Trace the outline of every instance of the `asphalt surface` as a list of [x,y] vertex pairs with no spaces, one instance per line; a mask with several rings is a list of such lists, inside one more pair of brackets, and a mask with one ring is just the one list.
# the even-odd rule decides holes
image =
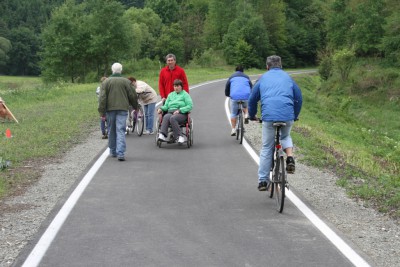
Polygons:
[[[257,165],[236,139],[230,136],[230,128],[224,109],[224,90],[225,80],[200,86],[191,90],[194,106],[192,113],[194,124],[194,145],[188,149],[186,145],[164,144],[160,149],[156,145],[154,135],[140,137],[135,134],[127,135],[126,162],[120,162],[113,158],[107,158],[81,195],[49,246],[37,260],[40,266],[265,266],[355,266],[287,199],[283,214],[276,212],[274,200],[268,198],[266,193],[257,192]],[[25,266],[37,266],[32,263]]]

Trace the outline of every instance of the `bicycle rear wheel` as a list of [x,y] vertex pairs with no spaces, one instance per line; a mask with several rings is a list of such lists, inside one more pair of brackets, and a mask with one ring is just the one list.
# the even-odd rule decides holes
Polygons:
[[136,131],[139,136],[141,136],[143,134],[144,126],[144,112],[142,106],[139,106],[137,110],[136,130]]
[[276,165],[274,171],[275,178],[274,183],[275,190],[274,190],[277,207],[278,212],[282,213],[284,206],[285,193],[286,177],[286,173],[285,164],[283,156],[280,156],[276,161]]
[[241,111],[240,121],[239,119],[240,135],[240,144],[242,144],[244,135],[244,123],[243,118],[243,114]]
[[242,113],[240,109],[238,112],[236,127],[236,140],[240,140],[239,139],[240,136],[239,136],[241,132],[241,128],[240,124],[241,126]]

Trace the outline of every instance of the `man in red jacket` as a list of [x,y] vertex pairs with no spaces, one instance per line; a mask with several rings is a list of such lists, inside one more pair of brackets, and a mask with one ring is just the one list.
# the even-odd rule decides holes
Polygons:
[[169,93],[174,91],[174,87],[173,84],[174,80],[178,79],[182,81],[184,90],[189,93],[189,87],[185,71],[180,66],[176,65],[176,56],[173,54],[168,54],[166,57],[167,66],[161,69],[159,77],[159,92],[163,102],[164,102],[167,97]]

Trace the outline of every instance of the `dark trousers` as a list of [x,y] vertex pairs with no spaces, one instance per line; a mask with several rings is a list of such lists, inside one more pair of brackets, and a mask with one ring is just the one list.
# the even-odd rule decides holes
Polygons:
[[173,115],[172,113],[168,113],[164,115],[161,126],[161,133],[165,135],[166,137],[168,133],[168,129],[169,125],[171,125],[175,139],[179,137],[181,134],[181,129],[178,124],[182,124],[186,122],[187,120],[188,115],[186,114],[177,114]]

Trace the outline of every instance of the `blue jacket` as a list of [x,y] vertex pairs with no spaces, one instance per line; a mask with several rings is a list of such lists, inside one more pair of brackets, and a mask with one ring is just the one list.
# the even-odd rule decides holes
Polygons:
[[300,89],[293,79],[284,71],[279,68],[273,68],[262,75],[262,76],[255,85],[251,93],[248,106],[249,110],[249,115],[252,119],[257,113],[257,104],[259,100],[261,103],[261,113],[263,121],[289,121],[298,119],[299,114],[302,106],[302,94]]
[[235,73],[231,75],[226,84],[225,89],[225,95],[233,100],[247,100],[249,97],[252,86],[250,79],[247,75],[240,71],[236,71]]

